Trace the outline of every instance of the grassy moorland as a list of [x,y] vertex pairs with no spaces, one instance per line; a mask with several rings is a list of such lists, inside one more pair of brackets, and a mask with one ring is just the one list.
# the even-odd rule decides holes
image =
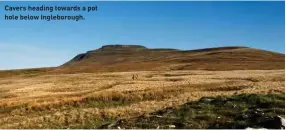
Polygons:
[[[184,123],[183,128],[239,128],[250,123],[247,121],[242,122],[243,117],[238,116],[244,113],[250,113],[256,109],[260,109],[267,115],[283,115],[284,106],[280,105],[284,102],[284,70],[246,70],[224,71],[205,71],[186,70],[182,71],[149,71],[115,72],[81,73],[71,74],[36,74],[40,72],[24,74],[5,76],[0,77],[0,128],[99,128],[111,122],[121,119],[127,119],[126,124],[122,123],[122,128],[130,128],[134,127],[145,128],[152,128],[156,127],[165,128],[165,125],[170,125],[179,122]],[[221,97],[213,98],[219,102],[200,103],[199,99],[203,97],[214,97],[219,96]],[[162,112],[159,114],[155,112],[167,110],[165,109],[172,108],[171,113]],[[138,79],[132,80],[132,74],[138,74]],[[221,117],[217,122],[209,122],[213,119]],[[132,120],[137,118],[143,121],[141,122]],[[155,114],[159,119],[151,118]],[[143,124],[153,122],[145,127]],[[220,100],[227,103],[220,104]],[[235,121],[234,125],[228,121]],[[259,94],[250,96],[246,94]],[[235,104],[236,108],[233,108],[229,111]],[[135,121],[135,125],[129,125],[133,123]],[[235,94],[236,96],[230,97]]]

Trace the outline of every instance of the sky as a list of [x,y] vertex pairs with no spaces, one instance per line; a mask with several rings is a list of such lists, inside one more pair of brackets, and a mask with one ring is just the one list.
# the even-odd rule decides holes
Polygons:
[[[95,2],[57,2],[1,2],[0,19],[0,70],[59,66],[68,61],[75,56],[80,53],[99,48],[104,45],[113,44],[131,44],[142,45],[151,48],[173,48],[186,50],[224,46],[245,46],[284,53],[285,49],[284,39],[285,35],[284,12],[284,2],[272,1],[274,2],[248,2],[250,1],[238,2],[229,1],[221,2],[150,2]],[[4,9],[6,5],[13,6],[82,6],[98,6],[98,11],[92,12],[54,12],[51,14],[68,15],[83,15],[86,20],[78,21],[42,21],[4,20],[4,15],[41,15],[39,14],[47,15],[52,13],[47,12],[5,11]]]

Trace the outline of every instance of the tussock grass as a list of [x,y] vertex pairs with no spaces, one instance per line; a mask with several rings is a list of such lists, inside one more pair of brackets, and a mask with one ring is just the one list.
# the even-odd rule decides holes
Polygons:
[[[175,107],[190,101],[196,100],[202,97],[207,96],[228,95],[246,93],[258,93],[265,94],[270,93],[272,94],[284,92],[284,70],[258,71],[248,71],[163,71],[159,72],[155,71],[131,72],[93,73],[66,74],[52,75],[39,75],[32,77],[23,76],[17,77],[0,77],[0,118],[0,128],[96,128],[106,122],[114,121],[123,117],[132,117],[145,114],[168,107]],[[262,97],[256,100],[255,97],[251,97],[254,102],[261,102],[262,106],[258,107],[269,107],[278,112],[284,111],[280,107],[281,102],[267,98]],[[202,124],[207,122],[205,117],[209,117],[213,118],[210,112],[202,113],[198,117],[196,113],[190,112],[193,117],[201,120]],[[207,109],[213,109],[213,105],[206,105],[196,106]],[[140,77],[136,80],[132,80],[132,75],[136,73]],[[274,102],[275,106],[262,103],[268,101]],[[234,115],[230,111],[224,113],[230,117]],[[251,79],[257,79],[260,81],[255,81]]]

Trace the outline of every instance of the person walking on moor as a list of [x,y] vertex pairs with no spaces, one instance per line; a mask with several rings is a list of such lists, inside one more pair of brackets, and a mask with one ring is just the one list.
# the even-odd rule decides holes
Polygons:
[[137,74],[133,74],[132,76],[132,80],[134,80],[138,78],[138,75]]

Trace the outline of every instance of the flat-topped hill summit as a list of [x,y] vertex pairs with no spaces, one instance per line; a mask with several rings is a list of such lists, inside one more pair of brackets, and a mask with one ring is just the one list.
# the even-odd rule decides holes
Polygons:
[[240,46],[233,46],[210,48],[199,49],[193,50],[182,50],[166,48],[149,48],[139,45],[105,45],[100,48],[83,53],[76,56],[74,58],[58,68],[57,71],[82,72],[114,71],[126,71],[149,70],[253,70],[284,69],[284,54],[263,50]]
[[108,50],[138,50],[143,49],[147,49],[149,48],[139,45],[122,45],[116,44],[118,45],[107,45],[103,46],[97,50],[99,50],[103,51]]

